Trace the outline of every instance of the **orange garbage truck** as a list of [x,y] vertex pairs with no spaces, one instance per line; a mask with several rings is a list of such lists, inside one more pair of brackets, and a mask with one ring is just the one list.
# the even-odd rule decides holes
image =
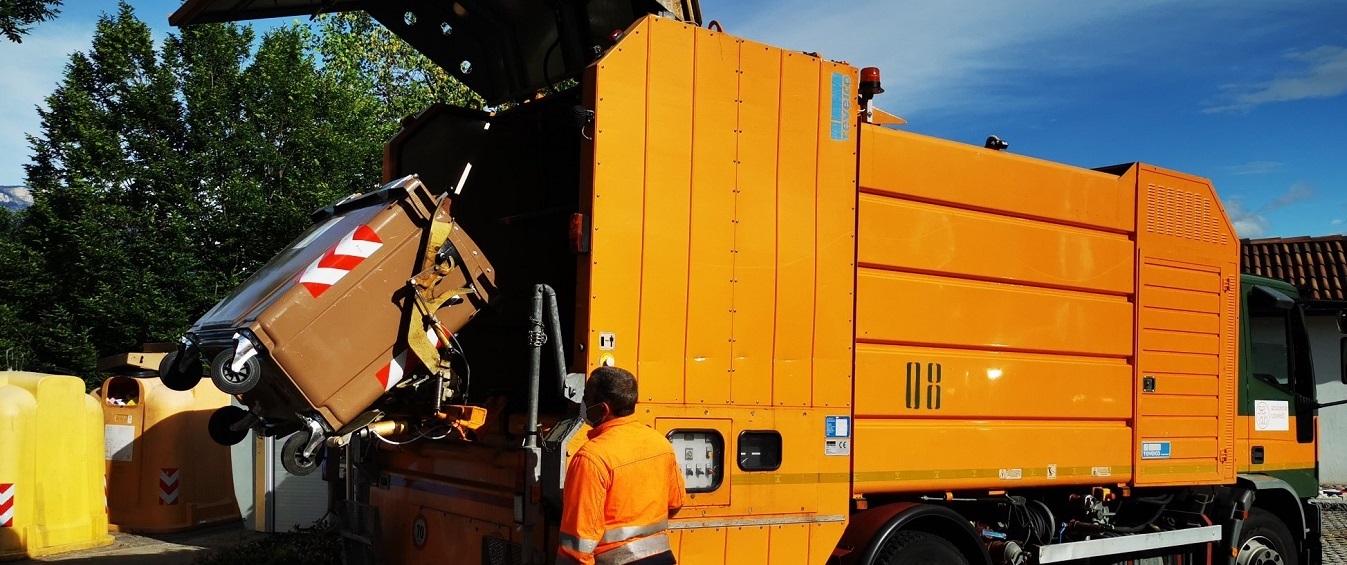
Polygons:
[[[380,362],[331,367],[333,385],[284,384],[322,352],[277,357],[262,343],[217,346],[224,367],[247,367],[238,357],[261,356],[261,384],[283,392],[242,397],[253,412],[228,416],[224,429],[303,427],[299,461],[320,444],[348,447],[347,562],[502,564],[555,562],[566,462],[585,439],[581,402],[584,374],[604,364],[629,368],[639,379],[638,419],[670,439],[685,476],[689,501],[670,523],[671,544],[681,564],[774,564],[1320,563],[1316,449],[1315,388],[1301,303],[1288,283],[1239,275],[1239,241],[1209,181],[1140,162],[1088,170],[1009,153],[1000,144],[968,145],[905,132],[872,102],[882,89],[878,72],[704,28],[696,1],[189,0],[170,20],[177,25],[363,9],[481,95],[494,111],[435,106],[410,119],[385,149],[385,180],[447,217],[396,236],[421,246],[405,260],[384,260],[377,249],[324,292],[374,304],[360,293],[380,293],[380,317],[399,309],[403,321],[348,325],[380,341],[377,353],[425,351],[383,395],[335,393],[350,380],[379,380]],[[466,281],[488,292],[426,305],[411,296],[419,273],[445,271],[436,224],[463,231],[485,259]],[[296,317],[318,298],[283,289]],[[323,411],[327,397],[369,406]],[[375,277],[413,282],[407,288],[362,283]],[[440,325],[439,308],[473,306]]]

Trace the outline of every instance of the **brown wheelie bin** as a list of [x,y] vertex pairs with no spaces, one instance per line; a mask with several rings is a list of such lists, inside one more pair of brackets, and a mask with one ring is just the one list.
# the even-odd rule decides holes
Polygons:
[[316,224],[195,323],[177,348],[160,367],[160,377],[171,389],[189,389],[201,376],[201,362],[217,387],[238,397],[248,410],[228,406],[211,418],[211,437],[222,443],[240,442],[250,427],[274,436],[297,432],[286,442],[286,466],[292,472],[313,470],[324,436],[353,432],[391,409],[428,416],[453,395],[453,376],[444,358],[452,351],[453,335],[487,303],[494,289],[494,271],[476,245],[449,215],[449,196],[435,196],[414,176],[408,176],[372,193],[346,199],[314,214]]

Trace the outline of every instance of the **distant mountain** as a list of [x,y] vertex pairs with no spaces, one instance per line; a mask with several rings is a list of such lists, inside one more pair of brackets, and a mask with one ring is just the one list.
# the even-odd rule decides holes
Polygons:
[[26,208],[32,204],[32,196],[30,190],[24,186],[0,186],[0,207],[12,210],[18,210]]

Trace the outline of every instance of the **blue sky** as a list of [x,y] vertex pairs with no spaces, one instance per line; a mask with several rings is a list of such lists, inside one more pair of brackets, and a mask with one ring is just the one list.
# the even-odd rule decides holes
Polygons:
[[[1008,141],[1012,152],[1088,167],[1140,161],[1212,178],[1243,238],[1347,233],[1347,24],[1347,3],[1339,0],[1279,0],[1272,2],[1217,0],[1033,0],[1014,2],[947,0],[853,0],[826,2],[795,0],[702,0],[705,18],[719,20],[731,34],[883,70],[885,93],[876,100],[881,107],[906,118],[912,131],[977,144],[993,133]],[[22,135],[38,128],[34,107],[52,89],[70,50],[87,48],[98,11],[114,9],[112,0],[67,0],[62,18],[41,25],[20,45],[0,41],[0,75],[7,83],[0,96],[0,184],[20,184],[29,151]],[[165,20],[179,0],[132,0],[140,16],[154,26],[159,37],[171,31]]]

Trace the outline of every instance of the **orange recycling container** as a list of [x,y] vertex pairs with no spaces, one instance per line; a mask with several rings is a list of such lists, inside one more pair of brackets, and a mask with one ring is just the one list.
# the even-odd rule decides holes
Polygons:
[[[433,318],[446,335],[452,335],[485,306],[494,290],[494,271],[477,246],[449,215],[450,196],[435,195],[414,176],[407,176],[371,193],[348,198],[316,213],[313,226],[197,321],[160,371],[166,385],[188,389],[193,381],[181,373],[205,363],[216,386],[239,397],[250,415],[270,426],[301,425],[308,437],[331,433],[360,420],[385,396],[409,390],[422,366],[408,344],[412,338],[437,342],[434,328],[420,325],[424,319]],[[447,302],[434,306],[434,316],[422,316],[408,281],[422,272],[433,257],[452,257],[433,288],[445,290]]]
[[132,353],[101,359],[98,368],[115,373],[92,395],[102,404],[107,482],[108,520],[113,531],[145,533],[169,533],[241,519],[233,488],[230,449],[209,439],[206,425],[214,410],[230,404],[230,396],[205,383],[189,391],[173,391],[153,377],[165,353]]
[[0,561],[36,557],[106,545],[114,541],[109,534],[104,495],[104,475],[99,453],[103,443],[100,405],[85,394],[85,383],[81,378],[0,370]]

